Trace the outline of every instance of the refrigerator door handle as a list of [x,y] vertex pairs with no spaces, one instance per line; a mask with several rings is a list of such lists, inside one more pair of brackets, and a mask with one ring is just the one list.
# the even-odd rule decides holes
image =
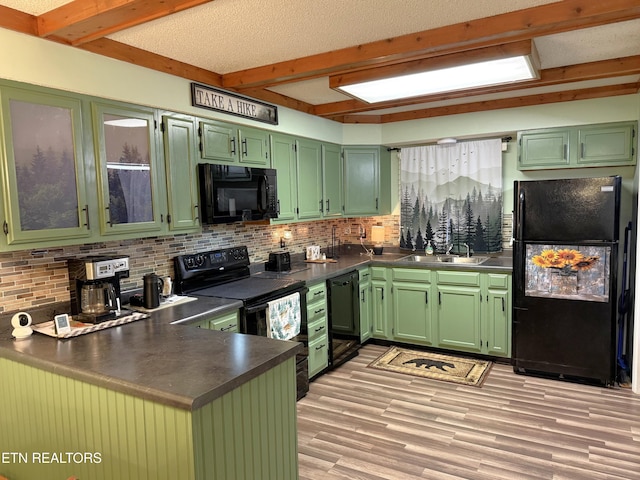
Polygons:
[[525,192],[521,189],[518,195],[518,203],[516,215],[516,219],[517,219],[515,227],[516,230],[515,235],[516,240],[522,240],[524,223]]

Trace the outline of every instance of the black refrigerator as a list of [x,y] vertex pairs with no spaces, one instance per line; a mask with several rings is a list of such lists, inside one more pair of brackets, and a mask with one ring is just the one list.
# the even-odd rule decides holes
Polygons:
[[514,181],[513,312],[512,364],[516,373],[543,374],[571,380],[588,380],[612,385],[616,374],[616,298],[621,178],[617,176],[606,177],[534,181]]

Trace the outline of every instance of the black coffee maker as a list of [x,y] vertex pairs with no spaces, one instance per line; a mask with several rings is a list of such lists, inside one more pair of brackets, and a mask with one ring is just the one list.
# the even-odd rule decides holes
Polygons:
[[89,256],[82,258],[67,259],[68,266],[71,308],[71,313],[77,320],[87,323],[100,323],[131,312],[121,310],[121,290],[120,286],[121,278],[129,278],[129,256]]

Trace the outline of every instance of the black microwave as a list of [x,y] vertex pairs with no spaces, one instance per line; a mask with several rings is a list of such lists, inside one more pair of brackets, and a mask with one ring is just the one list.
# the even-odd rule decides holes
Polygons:
[[227,165],[207,164],[198,164],[200,197],[201,221],[206,224],[214,224],[277,218],[277,190],[276,169],[253,168]]

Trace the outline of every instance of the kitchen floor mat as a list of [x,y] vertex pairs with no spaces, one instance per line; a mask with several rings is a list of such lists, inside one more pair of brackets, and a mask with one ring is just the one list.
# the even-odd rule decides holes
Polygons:
[[488,374],[493,362],[479,359],[442,354],[424,351],[410,350],[394,346],[389,348],[386,352],[371,363],[368,367],[384,370],[461,384],[480,387]]

